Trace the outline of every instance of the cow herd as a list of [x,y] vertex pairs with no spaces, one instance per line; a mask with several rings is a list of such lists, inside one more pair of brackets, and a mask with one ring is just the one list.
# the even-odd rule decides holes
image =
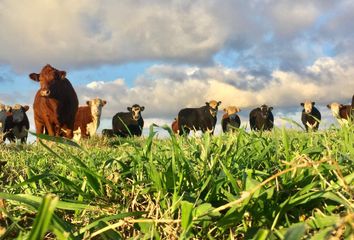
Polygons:
[[[51,136],[64,137],[71,139],[75,136],[75,139],[86,138],[95,135],[100,124],[100,120],[102,109],[108,102],[99,98],[88,101],[86,106],[79,106],[78,102],[78,98],[74,89],[70,82],[66,77],[66,72],[58,70],[48,64],[42,68],[41,73],[30,73],[29,78],[39,83],[40,87],[35,96],[33,106],[36,134],[47,134]],[[201,107],[197,108],[187,108],[181,109],[171,126],[174,133],[181,135],[187,134],[191,131],[195,131],[200,130],[204,133],[214,133],[215,127],[217,120],[217,114],[221,101],[211,100]],[[11,143],[19,140],[24,144],[27,139],[29,127],[29,121],[26,113],[30,106],[17,104],[13,106],[6,106],[0,103],[0,133],[4,142],[7,138]],[[112,129],[103,129],[102,135],[109,137],[116,136],[124,137],[131,136],[141,136],[144,123],[141,113],[146,107],[135,104],[127,108],[128,112],[119,112],[112,117]],[[250,129],[256,131],[271,130],[274,125],[273,107],[262,105],[250,111],[249,117]],[[301,120],[307,131],[314,131],[318,130],[321,119],[321,114],[315,106],[315,102],[310,101],[306,101],[300,104],[303,106]],[[345,105],[338,103],[333,103],[326,105],[341,125],[346,124],[354,118],[354,94],[351,105]],[[224,112],[221,122],[223,132],[233,131],[241,126],[241,120],[237,113],[240,112],[240,108],[233,106],[224,107]]]

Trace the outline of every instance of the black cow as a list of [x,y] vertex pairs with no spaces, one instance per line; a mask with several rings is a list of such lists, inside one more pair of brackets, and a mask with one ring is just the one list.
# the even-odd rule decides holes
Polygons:
[[26,105],[24,106],[17,104],[9,110],[10,114],[7,117],[5,122],[4,133],[4,142],[7,138],[10,142],[14,142],[17,140],[15,139],[20,139],[22,143],[26,143],[28,135],[29,125],[29,121],[26,112],[29,108],[30,107]]
[[144,125],[144,121],[141,115],[141,112],[144,111],[144,106],[140,106],[137,104],[135,104],[131,107],[127,107],[127,108],[129,112],[120,112],[115,115],[112,120],[112,125],[114,134],[122,137],[135,136],[141,136],[142,134],[142,130]]
[[304,108],[302,111],[302,113],[301,120],[304,125],[306,129],[306,131],[309,131],[309,129],[313,131],[317,131],[318,130],[321,118],[321,114],[317,108],[313,106],[315,105],[315,103],[307,100],[303,103],[301,103],[301,106],[305,107]]
[[256,130],[254,131],[261,130],[270,130],[273,128],[274,124],[274,117],[272,113],[273,107],[268,107],[267,105],[263,105],[260,107],[256,108],[251,111],[249,115],[250,119],[250,124],[251,130]]
[[223,132],[227,132],[231,131],[231,132],[235,131],[235,129],[240,127],[241,123],[240,117],[236,114],[241,111],[240,108],[233,106],[228,106],[228,107],[224,109],[225,114],[223,115],[221,123]]
[[217,119],[216,114],[217,116],[218,107],[222,102],[213,100],[209,102],[206,102],[205,106],[198,108],[186,108],[179,111],[178,116],[178,124],[179,134],[181,135],[185,134],[189,134],[190,130],[200,130],[204,133],[207,132],[214,133],[215,126]]

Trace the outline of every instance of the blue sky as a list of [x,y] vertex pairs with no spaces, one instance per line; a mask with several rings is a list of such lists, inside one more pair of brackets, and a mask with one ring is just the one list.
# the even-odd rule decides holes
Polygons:
[[[56,0],[44,2],[40,0],[26,1],[1,0],[0,5],[0,65],[0,102],[9,105],[17,103],[32,106],[34,95],[39,86],[28,78],[28,73],[37,72],[48,63],[61,70],[67,71],[67,76],[74,86],[81,104],[90,98],[101,97],[109,102],[103,111],[101,128],[110,126],[110,120],[114,114],[136,103],[146,106],[143,114],[147,125],[154,122],[170,124],[180,108],[201,106],[210,99],[222,100],[222,106],[235,105],[245,109],[240,113],[246,125],[249,110],[265,103],[274,107],[278,126],[282,124],[280,117],[290,117],[299,122],[300,102],[310,98],[319,107],[326,123],[332,123],[333,119],[324,105],[334,101],[348,104],[354,92],[354,33],[351,29],[354,21],[354,2],[347,0],[332,1],[328,0],[299,1],[285,0],[252,0],[248,1],[234,0],[213,0],[176,1],[156,0],[149,1],[127,0],[118,1],[110,0],[103,2],[93,0],[83,1]],[[27,114],[33,122],[33,113],[31,108]]]

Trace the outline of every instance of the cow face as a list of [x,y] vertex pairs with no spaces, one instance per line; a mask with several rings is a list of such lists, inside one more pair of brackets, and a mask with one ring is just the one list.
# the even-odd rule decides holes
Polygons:
[[229,106],[223,109],[225,113],[227,113],[228,116],[234,115],[239,112],[241,111],[241,109],[235,106]]
[[340,104],[336,102],[334,102],[332,103],[327,105],[327,107],[331,110],[334,117],[339,118],[340,112],[340,110],[343,106],[343,104]]
[[25,112],[28,111],[29,107],[30,106],[24,105],[26,106],[22,106],[18,104],[16,104],[12,109],[11,113],[12,111],[13,122],[17,123],[22,122],[25,117]]
[[268,107],[267,105],[263,105],[259,108],[261,109],[261,115],[263,119],[267,119],[269,115],[269,114],[273,109],[273,107]]
[[36,73],[32,73],[28,76],[34,81],[36,81],[40,83],[40,95],[44,97],[50,97],[53,92],[55,91],[56,87],[55,87],[58,83],[60,81],[66,78],[66,72],[64,71],[60,71],[52,67],[52,66],[48,64],[42,68],[40,75]]
[[315,102],[312,102],[308,100],[304,101],[306,102],[299,104],[304,107],[305,113],[309,113],[308,114],[312,112],[313,107],[315,104]]
[[211,102],[206,102],[206,106],[210,107],[209,108],[210,114],[214,117],[216,116],[218,109],[218,107],[221,103],[221,101],[218,101],[218,102],[214,100],[209,101]]
[[100,117],[101,115],[102,110],[103,106],[107,103],[106,101],[99,98],[97,98],[86,102],[89,107],[90,107],[91,111],[91,113],[93,116]]
[[132,113],[132,118],[137,121],[138,120],[141,118],[141,112],[144,111],[144,106],[140,106],[137,104],[135,104],[131,107],[127,107],[127,110]]

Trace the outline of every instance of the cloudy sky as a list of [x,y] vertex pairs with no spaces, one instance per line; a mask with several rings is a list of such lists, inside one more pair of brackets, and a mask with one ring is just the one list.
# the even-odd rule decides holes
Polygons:
[[[0,102],[10,105],[18,103],[32,106],[34,95],[40,86],[28,78],[28,73],[37,72],[47,63],[61,70],[65,70],[78,95],[81,105],[87,100],[99,96],[109,103],[104,107],[102,128],[110,128],[112,115],[136,103],[146,106],[143,115],[146,123],[170,124],[181,108],[202,106],[207,101],[213,99],[222,101],[222,106],[235,105],[240,107],[242,120],[246,125],[250,109],[265,103],[273,107],[277,125],[282,125],[281,117],[288,117],[300,122],[301,102],[308,99],[316,102],[327,124],[334,122],[325,106],[332,101],[349,103],[354,92],[354,33],[352,26],[354,19],[354,0],[247,0],[194,0],[188,1],[144,0],[77,0],[53,0],[49,1],[37,0],[26,1],[0,0]],[[33,111],[29,110],[28,115],[33,123]]]

